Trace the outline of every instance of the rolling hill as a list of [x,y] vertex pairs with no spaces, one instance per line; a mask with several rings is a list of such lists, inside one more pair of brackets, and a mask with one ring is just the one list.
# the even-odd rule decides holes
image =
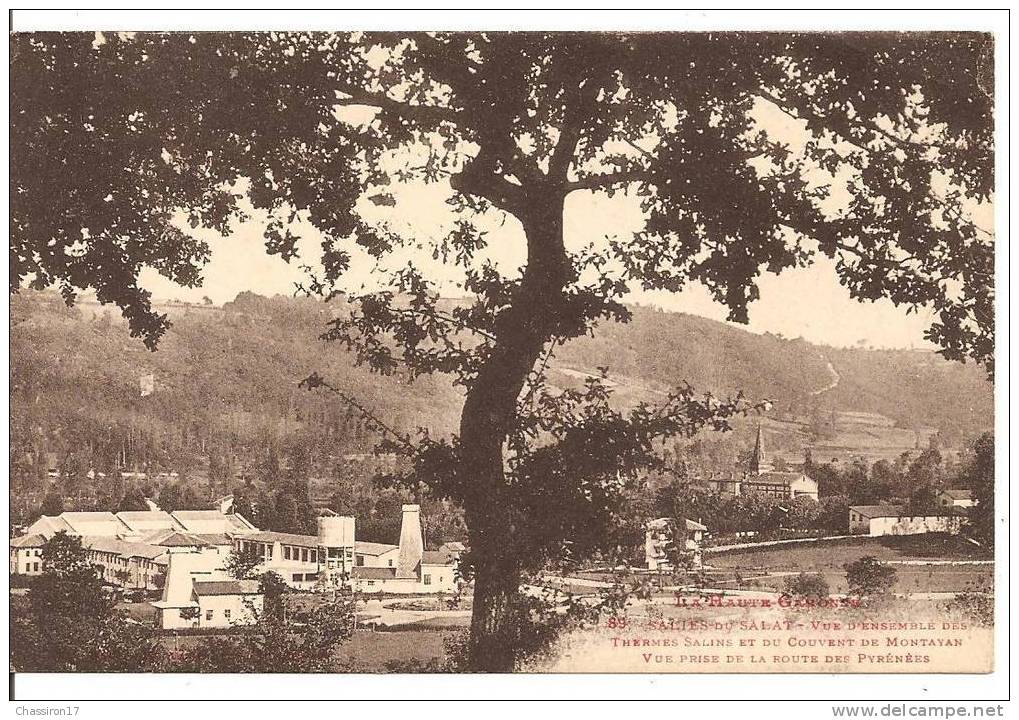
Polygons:
[[[267,441],[305,435],[319,461],[364,457],[377,438],[333,398],[297,389],[298,382],[315,370],[356,398],[387,422],[408,432],[420,426],[445,435],[456,427],[462,394],[443,377],[380,377],[352,365],[352,356],[317,339],[337,308],[312,300],[242,294],[222,307],[176,304],[164,306],[174,323],[155,353],[130,336],[116,310],[85,301],[67,309],[55,294],[24,291],[11,297],[11,441],[27,452],[66,453],[68,448],[87,446],[89,454],[111,457],[118,453],[131,464],[172,469],[183,464],[203,473],[211,448],[219,448],[240,470],[256,462]],[[652,400],[681,382],[719,395],[743,391],[749,398],[774,400],[774,409],[764,421],[772,446],[795,460],[807,446],[832,455],[894,456],[939,432],[944,445],[955,446],[993,425],[993,388],[978,367],[949,362],[928,351],[848,349],[814,345],[802,340],[755,334],[701,317],[637,307],[631,323],[602,325],[593,338],[581,338],[558,350],[550,380],[566,386],[605,366],[622,402]],[[142,397],[139,382],[151,375],[155,392]],[[749,423],[741,423],[739,435],[750,433]]]

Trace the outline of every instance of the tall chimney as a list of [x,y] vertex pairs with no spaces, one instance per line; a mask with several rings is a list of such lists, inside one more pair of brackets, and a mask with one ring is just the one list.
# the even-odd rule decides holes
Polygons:
[[397,570],[397,577],[405,578],[410,577],[416,577],[419,566],[423,556],[423,542],[420,518],[420,505],[414,504],[403,504],[402,509],[402,517]]

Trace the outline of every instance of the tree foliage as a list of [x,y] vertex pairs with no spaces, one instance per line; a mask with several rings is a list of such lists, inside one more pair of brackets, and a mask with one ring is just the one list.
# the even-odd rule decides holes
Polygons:
[[995,543],[995,527],[996,521],[994,495],[994,435],[986,432],[974,442],[972,454],[968,459],[961,478],[963,486],[971,489],[976,505],[971,509],[969,527],[974,537],[986,547],[993,548]]
[[79,538],[59,532],[45,543],[42,552],[43,572],[29,589],[27,608],[12,604],[11,623],[11,651],[13,668],[23,672],[136,672],[152,666],[157,656],[157,647],[150,628],[129,623],[123,614],[116,609],[116,599],[103,583],[97,568],[89,563]]
[[872,598],[887,595],[895,584],[897,577],[896,570],[892,567],[882,563],[873,556],[865,556],[853,562],[845,565],[846,577],[850,595]]
[[794,597],[815,598],[825,598],[829,596],[830,588],[823,574],[801,572],[797,575],[787,577],[784,586],[784,593]]
[[[604,376],[575,391],[550,389],[544,370],[556,347],[591,332],[598,321],[630,317],[621,300],[633,289],[675,291],[697,282],[729,310],[729,319],[746,322],[762,273],[808,264],[818,253],[834,259],[839,280],[862,301],[886,297],[909,310],[932,305],[938,316],[927,333],[949,359],[973,358],[991,368],[993,357],[993,243],[972,220],[973,208],[992,199],[991,37],[964,33],[883,34],[359,33],[16,35],[12,40],[12,157],[11,287],[58,285],[69,302],[84,287],[121,306],[134,332],[154,346],[168,324],[136,282],[139,270],[148,266],[185,285],[196,285],[209,250],[174,219],[224,232],[253,211],[265,219],[266,249],[289,261],[300,256],[298,221],[313,226],[322,249],[304,289],[333,298],[344,294],[347,271],[366,258],[373,281],[345,295],[350,310],[339,313],[324,334],[381,374],[448,374],[466,390],[459,432],[450,439],[387,432],[391,449],[406,452],[415,471],[401,478],[463,503],[476,582],[470,654],[477,669],[510,670],[523,641],[511,609],[522,571],[562,554],[566,542],[591,551],[601,529],[613,525],[621,488],[656,463],[656,442],[705,427],[723,430],[746,401],[699,397],[688,387],[624,412],[613,405]],[[644,217],[639,229],[567,244],[568,197],[628,197]],[[447,223],[406,231],[378,208],[396,208],[401,189],[436,186],[452,213]],[[525,260],[514,272],[489,257],[492,222],[513,227]],[[449,310],[438,303],[444,286],[423,269],[421,252],[460,269],[452,285],[468,299]],[[786,117],[798,131],[784,137],[765,121],[768,114]],[[330,387],[312,375],[309,387]]]
[[278,611],[267,611],[258,615],[257,622],[253,627],[233,636],[212,638],[174,654],[175,669],[184,672],[318,673],[334,671],[333,651],[353,635],[355,609],[353,599],[348,596],[339,596],[332,599],[325,599],[302,617],[302,623],[299,627]]

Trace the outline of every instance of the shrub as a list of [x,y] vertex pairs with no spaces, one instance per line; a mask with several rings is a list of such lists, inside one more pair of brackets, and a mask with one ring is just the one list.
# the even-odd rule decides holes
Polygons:
[[801,572],[799,575],[787,577],[785,581],[785,594],[797,597],[827,597],[830,593],[830,588],[823,575],[819,573],[809,573]]
[[970,592],[963,592],[955,595],[953,599],[945,603],[945,609],[950,612],[957,612],[977,624],[986,627],[992,626],[994,621],[994,603],[993,596],[982,593]]
[[856,561],[844,565],[850,595],[862,597],[886,595],[890,592],[896,581],[897,575],[895,569],[881,563],[873,556],[865,556]]

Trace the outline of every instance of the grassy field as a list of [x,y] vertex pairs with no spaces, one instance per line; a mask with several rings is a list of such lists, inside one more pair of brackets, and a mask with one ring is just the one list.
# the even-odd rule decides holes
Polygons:
[[[449,629],[407,629],[389,632],[356,631],[352,638],[338,646],[333,655],[334,660],[329,672],[367,673],[441,671],[445,660],[444,641],[460,631]],[[167,649],[183,650],[209,641],[210,636],[190,636],[162,637],[162,642]]]
[[393,672],[440,671],[445,657],[444,641],[458,632],[451,630],[424,630],[404,630],[392,632],[359,632],[349,641],[340,646],[335,654],[337,672],[359,672],[370,673]]
[[[838,541],[796,544],[726,552],[708,555],[705,561],[714,567],[740,573],[744,578],[766,572],[803,572],[823,574],[832,592],[846,592],[844,565],[866,556],[873,556],[882,561],[892,561],[898,577],[894,591],[902,593],[986,591],[993,590],[993,565],[915,565],[899,564],[894,561],[955,560],[987,559],[986,552],[952,536],[923,536],[874,538],[864,537]],[[758,577],[740,582],[741,587],[781,588],[786,580],[782,577]]]

